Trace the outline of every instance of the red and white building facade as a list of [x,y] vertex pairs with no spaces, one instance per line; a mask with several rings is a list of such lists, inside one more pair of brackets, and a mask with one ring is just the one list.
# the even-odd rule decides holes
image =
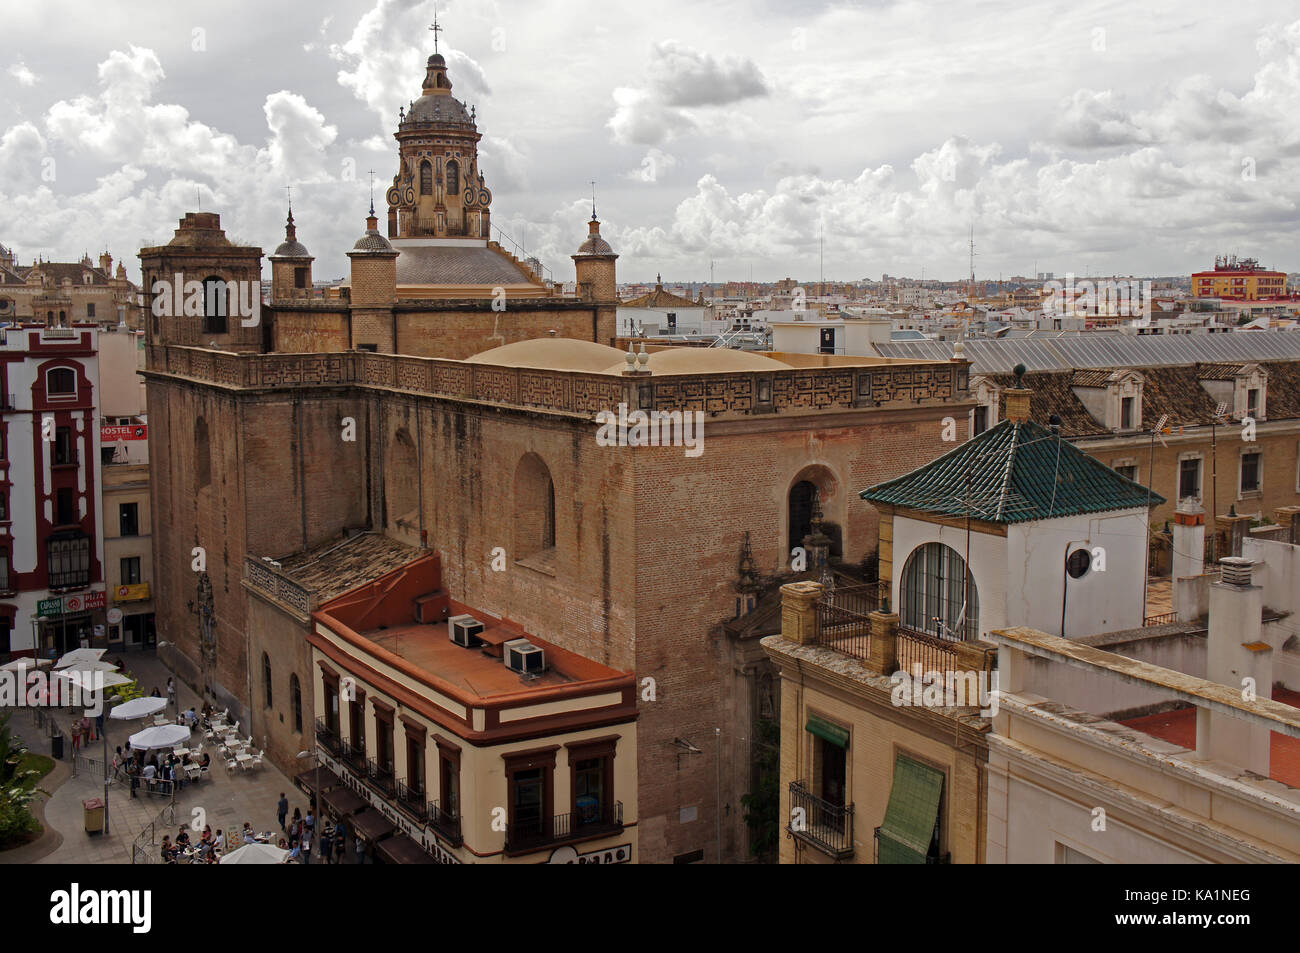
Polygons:
[[74,649],[82,643],[104,645],[107,598],[105,588],[102,515],[100,508],[101,463],[98,403],[99,384],[98,331],[93,325],[64,328],[20,327],[0,329],[0,544],[0,662],[37,653],[46,658]]

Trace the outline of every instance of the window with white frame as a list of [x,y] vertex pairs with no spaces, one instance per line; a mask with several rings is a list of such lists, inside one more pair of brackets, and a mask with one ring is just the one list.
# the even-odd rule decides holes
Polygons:
[[1261,492],[1262,484],[1262,454],[1258,451],[1252,451],[1241,454],[1239,469],[1239,490],[1241,495]]

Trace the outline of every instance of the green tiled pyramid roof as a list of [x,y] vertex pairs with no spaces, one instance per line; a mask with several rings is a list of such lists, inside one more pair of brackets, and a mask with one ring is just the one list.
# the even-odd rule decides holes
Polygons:
[[932,462],[908,474],[862,491],[860,497],[868,502],[888,504],[943,515],[975,518],[983,521],[1006,524],[1139,507],[1166,502],[1162,496],[1125,477],[1036,423],[1005,420]]

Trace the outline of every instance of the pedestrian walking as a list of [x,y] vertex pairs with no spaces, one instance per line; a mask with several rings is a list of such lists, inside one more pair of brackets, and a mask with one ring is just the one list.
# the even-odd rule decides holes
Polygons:
[[310,863],[312,847],[312,837],[310,831],[305,831],[300,844],[301,850],[301,862],[306,865]]
[[282,792],[277,807],[277,817],[283,832],[286,832],[286,819],[288,814],[289,806],[286,794]]
[[329,864],[332,862],[333,854],[333,840],[335,832],[334,828],[327,820],[324,825],[321,832],[320,847],[320,854],[322,862]]
[[174,707],[176,703],[176,697],[174,681],[173,677],[169,677],[167,683],[167,694],[169,703]]
[[78,753],[81,745],[82,729],[81,719],[74,719],[71,728],[72,748],[74,756]]
[[309,807],[304,822],[304,827],[307,833],[314,834],[315,826],[315,818],[312,810]]
[[131,798],[136,798],[139,784],[139,768],[137,763],[133,757],[126,763],[126,771],[128,778]]
[[366,863],[366,852],[365,843],[360,836],[354,836],[356,856],[358,865]]
[[346,846],[346,839],[347,830],[345,824],[341,822],[335,827],[334,840],[335,862],[341,865],[344,861]]

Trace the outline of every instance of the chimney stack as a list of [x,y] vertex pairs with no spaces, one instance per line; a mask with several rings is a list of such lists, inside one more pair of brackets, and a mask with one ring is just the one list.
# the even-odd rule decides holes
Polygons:
[[[1271,698],[1273,680],[1272,647],[1262,639],[1262,589],[1254,585],[1252,578],[1254,563],[1248,559],[1225,557],[1219,561],[1223,580],[1211,585],[1206,678],[1244,693],[1249,690],[1263,698]],[[1271,731],[1267,727],[1200,706],[1197,717],[1197,756],[1202,759],[1228,762],[1264,776],[1269,775]]]

